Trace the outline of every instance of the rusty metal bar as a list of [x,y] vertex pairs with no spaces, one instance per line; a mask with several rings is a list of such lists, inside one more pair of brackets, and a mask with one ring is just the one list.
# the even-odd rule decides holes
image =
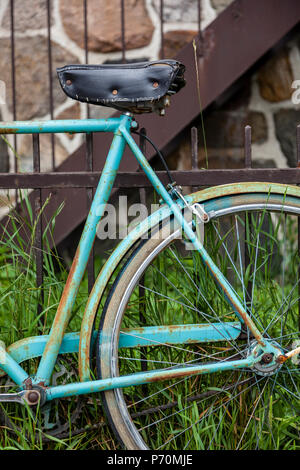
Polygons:
[[[171,171],[171,174],[176,182],[183,186],[211,186],[241,182],[251,182],[255,181],[260,182],[270,181],[274,183],[291,184],[300,184],[300,173],[293,168],[285,168],[281,169],[277,168],[243,168],[241,169],[226,169],[187,171]],[[67,172],[33,174],[19,173],[4,173],[0,174],[0,188],[5,189],[19,188],[21,189],[26,188],[39,189],[37,188],[50,189],[55,188],[59,189],[70,188],[95,188],[102,173],[98,171],[90,172],[84,171],[71,173]],[[114,188],[133,188],[152,187],[147,178],[143,173],[121,171],[116,177],[114,184]],[[157,171],[156,174],[161,180],[163,184],[168,184],[169,180],[165,171]]]
[[[146,140],[144,136],[146,136],[146,129],[144,128],[142,128],[140,132],[141,135],[140,136],[139,144],[140,148],[144,155],[146,155]],[[146,191],[144,185],[139,191],[140,202],[145,205],[146,205]],[[140,172],[140,167],[139,170]]]
[[88,64],[88,15],[87,4],[87,0],[83,0],[83,9],[84,27],[84,41],[85,59],[85,63]]
[[[244,248],[244,268],[246,273],[248,267],[250,263],[250,257],[249,248],[251,245],[251,232],[252,234],[251,225],[252,227],[251,218],[251,213],[249,214],[245,213],[245,225]],[[249,170],[252,166],[252,159],[251,136],[251,126],[246,125],[244,129],[244,161],[245,169]],[[251,302],[252,292],[252,282],[249,280],[247,287],[247,298],[246,302]],[[247,242],[247,226],[248,227],[249,241],[248,239],[249,245]],[[250,266],[250,277],[253,271],[253,267]]]
[[202,5],[201,0],[198,0],[197,4],[198,22],[198,34],[200,47],[198,52],[199,56],[203,56],[204,43],[204,39],[202,30],[201,26],[202,14]]
[[192,127],[191,130],[191,166],[192,170],[198,170],[198,130],[196,127]]
[[201,4],[201,0],[198,0],[197,3],[197,8],[198,18],[197,16],[198,24],[198,31],[200,37],[201,31],[201,19],[202,13]]
[[[86,133],[86,167],[88,172],[93,172],[93,133]],[[95,278],[94,255],[94,248],[92,248],[91,252],[87,266],[88,280],[88,289],[90,293],[95,282]],[[89,212],[93,198],[93,188],[89,187],[86,191],[87,195],[87,212]]]
[[[196,127],[192,127],[191,130],[191,167],[193,171],[194,171],[198,170],[198,146],[199,148],[198,141],[198,130]],[[198,187],[199,186],[192,186],[192,190],[195,191]]]
[[[144,290],[145,282],[145,276],[143,275],[139,283],[139,317],[141,326],[146,326],[145,305],[145,288]],[[142,346],[140,350],[141,366],[141,371],[145,371],[148,370],[147,361],[142,359],[147,359],[147,348]],[[141,133],[139,141],[139,146],[143,154],[146,155],[146,140],[144,136],[146,135],[146,129],[142,128],[140,132]],[[145,187],[139,188],[139,193],[140,203],[146,206],[147,201],[146,198],[146,191]],[[148,394],[147,384],[142,386],[143,393]]]
[[252,157],[251,138],[251,126],[247,125],[248,126],[245,126],[244,149],[244,154],[245,168],[251,168],[252,166]]
[[[88,64],[88,9],[87,0],[83,0],[83,8],[84,28],[84,41],[85,59],[85,63]],[[87,117],[88,119],[90,116],[90,108],[88,103],[86,103],[86,107]]]
[[[296,129],[296,136],[297,156],[297,168],[300,169],[300,125],[298,125]],[[298,275],[298,320],[299,330],[300,328],[300,281],[299,283],[300,277],[300,264],[299,262]],[[297,222],[298,236],[298,261],[300,258],[300,224],[299,215],[298,218]]]
[[[34,247],[36,263],[36,284],[38,289],[40,289],[40,298],[38,303],[37,312],[38,316],[42,312],[43,294],[42,285],[43,287],[43,251],[42,228],[42,217],[41,213],[42,205],[42,191],[40,188],[35,191],[35,203],[34,207],[35,211],[35,221],[36,223],[35,228]],[[39,135],[34,133],[32,137],[33,147],[33,168],[35,173],[40,173],[40,150]]]
[[160,31],[161,45],[160,54],[160,58],[163,59],[165,58],[164,41],[164,5],[163,0],[160,0]]
[[120,5],[121,23],[121,35],[122,53],[122,63],[126,63],[126,51],[125,32],[125,9],[124,0],[120,0]]
[[[11,66],[12,88],[12,101],[13,119],[16,120],[17,113],[16,109],[17,105],[16,101],[16,84],[15,61],[15,45],[14,22],[14,0],[10,0],[10,17],[11,25],[10,23],[11,30],[11,34],[10,38],[11,44]],[[17,172],[18,170],[18,163],[16,155],[17,149],[17,138],[18,137],[14,136],[14,147],[15,151],[14,158],[14,171]],[[16,201],[17,199],[17,192],[16,194]]]
[[296,130],[296,137],[297,153],[297,167],[300,168],[300,124],[298,124]]
[[[52,121],[54,114],[53,91],[52,63],[52,55],[51,32],[51,0],[47,0],[47,36],[48,58],[48,68],[49,90],[49,101],[50,117]],[[55,168],[55,135],[51,133],[51,144],[52,172]]]

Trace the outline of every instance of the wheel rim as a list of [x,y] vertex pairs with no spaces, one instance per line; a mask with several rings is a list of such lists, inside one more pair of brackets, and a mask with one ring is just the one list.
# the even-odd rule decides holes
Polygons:
[[[257,427],[256,440],[251,443],[254,448],[264,447],[265,426],[257,425],[263,421],[270,428],[270,421],[265,410],[273,411],[273,401],[277,404],[280,394],[285,404],[289,403],[291,423],[298,412],[294,402],[299,399],[299,380],[296,376],[297,365],[290,367],[290,363],[277,370],[269,370],[265,367],[256,369],[254,373],[249,371],[221,374],[222,388],[218,375],[195,377],[189,380],[190,389],[182,392],[185,379],[170,384],[164,383],[152,388],[133,387],[131,391],[116,390],[110,393],[118,406],[119,412],[137,448],[159,448],[163,449],[182,448],[229,448],[219,437],[224,433],[233,444],[230,448],[248,448],[249,435]],[[289,231],[294,229],[296,220],[295,213],[299,214],[299,207],[285,205],[284,212],[282,204],[256,204],[247,206],[252,212],[245,214],[244,227],[241,214],[245,205],[211,211],[211,226],[219,242],[221,254],[219,262],[231,277],[231,283],[252,313],[256,312],[256,320],[269,339],[276,342],[284,351],[299,338],[299,325],[295,326],[292,334],[285,332],[290,325],[291,311],[295,312],[295,306],[298,299],[298,283],[288,284],[286,271],[293,261],[294,271],[299,258],[287,258],[287,244],[294,240]],[[142,351],[142,357],[138,358],[136,352],[126,350],[119,354],[118,361],[111,361],[110,368],[112,377],[125,373],[143,370],[140,364],[147,362],[147,369],[152,368],[172,367],[182,353],[192,361],[205,357],[225,360],[224,352],[219,351],[226,346],[221,342],[209,353],[209,344],[197,346],[172,346],[172,354],[168,353],[171,347],[165,345],[158,348],[148,348]],[[130,304],[134,298],[136,278],[147,277],[144,271],[146,265],[153,270],[151,261],[159,262],[154,251],[138,269],[123,293],[112,331],[111,358],[118,356],[117,346],[120,328],[137,326],[131,320],[138,315],[133,313]],[[245,332],[243,340],[227,342],[226,358],[248,354],[253,340],[249,332]],[[185,295],[183,299],[176,298],[176,304],[186,314],[179,322],[178,314],[173,324],[191,323],[187,318],[192,308],[189,296]],[[240,279],[240,284],[246,284],[245,255],[240,248],[245,239],[250,251],[248,263],[253,272],[248,277],[247,287],[238,289],[236,279]],[[226,234],[225,217],[230,209],[234,214],[235,236]],[[156,269],[156,273],[177,293],[177,286],[166,264],[168,276]],[[281,286],[282,298],[278,298],[278,281],[267,273],[267,259],[271,260],[269,264],[283,281]],[[145,305],[152,305],[148,295],[158,296],[157,291],[148,283],[142,288],[145,293]],[[202,316],[201,322],[212,322],[211,313],[197,305],[196,313]],[[271,240],[279,253],[272,265],[271,256],[262,255],[272,245]],[[268,294],[265,301],[260,298],[262,273],[266,271],[264,281]],[[269,430],[268,447],[276,447],[277,431]],[[247,421],[238,418],[239,405],[252,411],[246,413]],[[184,264],[181,269],[191,284],[196,283]],[[173,235],[158,245],[157,252],[177,237]],[[179,264],[180,259],[171,245],[168,249],[172,254],[174,263]],[[279,303],[276,322],[270,301],[273,294],[273,304]],[[123,312],[129,300],[130,322],[125,316],[121,322]],[[207,293],[200,298],[206,306],[213,303]],[[207,291],[217,297],[216,290],[211,291],[211,285],[205,277]],[[222,315],[223,321],[228,321],[231,312],[227,309]],[[156,437],[165,423],[164,436],[161,440]],[[247,225],[251,224],[255,237],[248,235]],[[160,318],[170,325],[170,314]],[[214,222],[222,219],[223,223],[222,231]],[[279,274],[275,262],[282,258]],[[264,312],[259,311],[258,304],[265,305]],[[266,235],[266,224],[272,232]],[[230,421],[234,424],[230,427],[227,418],[231,415]],[[299,430],[294,430],[295,436],[299,438]],[[296,316],[293,312],[292,323],[296,322]],[[160,295],[161,311],[164,301]],[[220,293],[217,302],[222,305]],[[171,298],[165,293],[168,304]],[[287,288],[294,294],[288,295]]]

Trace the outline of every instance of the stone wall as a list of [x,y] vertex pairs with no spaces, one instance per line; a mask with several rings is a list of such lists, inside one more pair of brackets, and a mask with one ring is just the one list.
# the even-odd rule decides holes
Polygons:
[[[300,79],[300,35],[297,35],[268,56],[254,73],[246,78],[240,90],[223,105],[204,113],[204,130],[200,120],[197,126],[199,130],[199,138],[201,145],[199,157],[199,167],[206,167],[206,158],[203,144],[205,135],[209,168],[238,168],[244,165],[243,141],[244,137],[244,126],[248,124],[252,126],[252,150],[253,166],[260,167],[293,167],[297,166],[296,135],[296,127],[300,122],[300,105],[292,101],[292,95],[296,90],[291,86],[295,80]],[[180,168],[185,169],[191,168],[188,154],[190,147],[188,140],[181,143],[173,156],[174,161],[179,162]]]
[[[34,119],[45,119],[50,118],[47,35],[47,0],[15,0],[15,40],[16,116],[19,120]],[[61,90],[56,77],[56,67],[69,63],[85,63],[83,0],[51,0],[51,36],[54,118],[73,118],[86,117],[86,105],[69,100]],[[155,0],[125,0],[126,56],[127,60],[154,60],[159,57],[160,43],[159,1]],[[121,60],[121,27],[120,0],[88,0],[88,32],[89,63],[102,63]],[[196,0],[165,0],[166,55],[172,55],[196,34],[197,30]],[[11,54],[10,39],[10,0],[0,0],[0,79],[6,83],[6,104],[0,104],[0,119],[7,121],[13,119]],[[58,165],[80,145],[82,136],[56,135],[55,142],[56,164]],[[25,171],[32,169],[32,159],[31,140],[29,136],[25,137],[18,136],[17,149],[20,169]],[[51,148],[49,136],[41,136],[41,146],[42,170],[51,169]],[[213,20],[216,13],[208,0],[203,0],[203,27]],[[108,117],[112,111],[106,108],[90,107],[91,117]],[[1,166],[6,169],[8,156],[2,152]],[[13,168],[14,155],[10,151],[10,167]]]
[[[205,115],[205,130],[210,167],[236,167],[242,165],[243,126],[250,123],[253,128],[253,157],[257,164],[284,166],[295,166],[295,129],[300,120],[300,108],[291,102],[292,81],[300,78],[300,38],[294,38],[264,63],[245,85],[229,102]],[[16,106],[17,119],[46,119],[50,117],[47,42],[47,25],[46,0],[15,0],[15,40],[17,101]],[[51,0],[51,31],[52,43],[54,118],[78,118],[86,116],[86,105],[72,101],[63,94],[57,81],[55,69],[67,63],[85,63],[83,5],[83,0]],[[160,0],[125,0],[126,56],[127,60],[156,60],[160,53]],[[89,63],[102,63],[121,60],[121,25],[119,0],[88,0],[88,29]],[[171,57],[197,34],[198,23],[197,0],[164,0],[165,57]],[[12,120],[10,48],[10,0],[0,0],[0,79],[7,83],[6,104],[0,104],[1,120]],[[82,136],[58,135],[55,140],[56,160],[57,166],[80,145]],[[202,28],[206,27],[232,0],[202,0]],[[18,138],[17,148],[21,170],[29,170],[32,166],[31,138],[26,136]],[[179,168],[188,168],[190,164],[190,153],[189,140],[182,142],[171,158]],[[42,171],[49,169],[51,160],[51,144],[48,136],[41,136]],[[90,107],[91,117],[108,117],[111,113],[110,108]],[[1,169],[8,167],[4,149],[1,155]],[[201,148],[199,165],[204,166],[204,152]],[[201,139],[203,131],[199,123],[199,134]],[[13,157],[11,153],[10,158],[12,164]]]

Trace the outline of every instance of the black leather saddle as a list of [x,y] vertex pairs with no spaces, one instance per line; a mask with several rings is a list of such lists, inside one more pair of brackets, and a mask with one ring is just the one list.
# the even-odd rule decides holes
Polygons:
[[83,102],[115,108],[121,112],[142,113],[157,112],[163,116],[165,107],[169,105],[170,96],[178,92],[185,84],[184,76],[185,66],[176,60],[161,60],[151,62],[143,62],[131,64],[76,65],[68,65],[57,69],[59,80],[63,90],[70,98]]

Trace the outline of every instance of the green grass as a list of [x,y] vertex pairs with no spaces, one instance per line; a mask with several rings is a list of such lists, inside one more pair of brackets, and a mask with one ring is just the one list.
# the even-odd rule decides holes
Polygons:
[[[36,234],[36,223],[28,198],[24,197],[23,202],[23,217],[12,211],[10,215],[10,228],[4,228],[4,234],[0,241],[0,339],[9,345],[21,339],[41,334],[48,334],[68,275],[68,268],[59,257],[54,247],[51,250],[49,242],[52,238],[56,218],[62,208],[58,209],[47,225],[43,234],[44,250],[43,254],[44,272],[43,297],[40,288],[36,288],[36,270],[34,242]],[[116,444],[104,420],[99,395],[85,399],[77,400],[62,400],[62,405],[55,404],[50,411],[48,421],[52,423],[57,421],[57,413],[62,424],[69,423],[59,434],[62,438],[51,435],[51,427],[45,431],[41,424],[45,419],[42,410],[35,411],[19,405],[0,404],[0,449],[40,450],[45,449],[88,449],[93,448],[114,449]],[[79,331],[83,312],[88,296],[88,281],[85,275],[80,287],[72,313],[68,331]],[[71,370],[71,380],[77,380],[77,358],[75,354],[59,359],[55,372],[59,374],[64,366]],[[37,360],[32,359],[23,364],[28,373],[33,374],[37,366]],[[4,391],[15,389],[11,387],[7,389],[7,377],[0,377],[0,384]],[[95,267],[98,272],[103,263],[102,259],[96,256]],[[72,417],[77,410],[80,417],[75,425],[71,424]],[[27,237],[22,238],[20,230],[27,227]],[[70,378],[65,374],[59,378],[57,383]],[[37,315],[39,303],[42,311]],[[73,427],[73,436],[69,429]]]
[[[146,428],[154,421],[151,414],[137,420],[145,429],[141,432],[153,448],[158,448],[170,439],[170,448],[182,449],[191,438],[194,448],[205,449],[213,442],[212,448],[221,449],[239,448],[244,449],[299,449],[299,403],[293,403],[295,412],[291,412],[287,397],[277,393],[271,383],[260,382],[260,389],[249,388],[238,394],[248,373],[236,372],[222,374],[222,380],[236,386],[223,393],[224,397],[215,403],[216,411],[202,420],[202,416],[206,416],[208,403],[199,404],[193,401],[187,409],[186,397],[206,391],[217,392],[220,388],[220,374],[200,376],[184,380],[170,388],[165,388],[166,384],[159,383],[124,390],[128,402],[137,402],[147,394],[151,395],[156,393],[148,404],[141,408],[133,404],[132,413],[176,401],[180,415],[172,416],[173,409],[156,413],[156,418],[167,417],[162,425]],[[27,216],[21,218],[15,213],[11,214],[11,230],[6,232],[0,241],[0,338],[8,345],[22,338],[48,333],[67,277],[68,269],[49,244],[54,230],[56,217],[62,208],[58,209],[44,231],[44,274],[43,297],[36,285],[36,272],[34,244],[37,224],[27,198],[23,205]],[[119,444],[107,425],[103,413],[100,396],[96,394],[78,399],[65,399],[51,406],[49,410],[34,410],[18,405],[0,404],[0,449],[51,450],[119,449]],[[194,312],[183,307],[188,299],[194,299],[197,310],[208,314],[207,302],[218,312],[223,321],[231,321],[236,319],[221,293],[217,289],[196,253],[186,256],[176,245],[173,250],[168,250],[158,257],[151,268],[145,274],[145,283],[151,290],[142,298],[138,297],[137,288],[131,297],[123,327],[140,326],[140,305],[144,305],[147,325],[191,323],[200,322]],[[262,317],[271,316],[280,307],[282,292],[280,284],[270,273],[271,257],[279,236],[279,223],[268,221],[263,227],[260,220],[252,216],[251,222],[254,235],[250,236],[249,219],[244,226],[248,241],[250,264],[255,257],[257,233],[268,235],[261,244],[260,254],[257,260],[260,267],[254,290],[256,305],[260,310]],[[178,362],[193,360],[195,351],[208,356],[217,350],[225,355],[228,344],[221,342],[215,347],[208,345],[187,345],[184,352],[164,347],[146,349],[147,357],[155,361]],[[216,262],[234,280],[228,257],[222,248],[224,241],[230,237],[234,223],[230,221],[223,230],[221,240],[208,230],[206,234],[206,241]],[[78,379],[76,354],[60,357],[56,366],[54,378],[57,384]],[[88,296],[87,276],[82,281],[74,307],[68,331],[79,331],[82,316]],[[287,293],[293,284],[299,260],[285,254],[291,278],[287,280],[285,289]],[[293,252],[295,230],[292,223],[287,231],[289,243],[289,255]],[[120,366],[123,373],[136,372],[136,362],[132,361]],[[123,350],[122,354],[138,360],[145,351]],[[281,257],[272,260],[272,272],[280,275]],[[37,360],[30,360],[24,366],[29,373],[34,374],[37,366]],[[186,272],[184,276],[176,267],[176,256],[182,258]],[[253,271],[249,268],[245,273],[246,288],[253,282]],[[230,250],[231,256],[237,261],[239,255],[236,244],[231,241]],[[19,228],[26,225],[29,234],[26,240],[22,239]],[[153,291],[172,297],[173,303],[153,295]],[[58,418],[61,424],[56,435],[51,423],[57,423]],[[246,425],[255,408],[255,418],[250,427]],[[104,260],[96,257],[96,269],[99,270]],[[205,299],[200,296],[195,286],[206,292]],[[293,317],[285,327],[294,327]],[[1,380],[1,387],[8,383],[4,376]],[[37,315],[39,303],[42,307],[41,313]],[[235,393],[238,397],[228,403]],[[290,304],[291,311],[298,307]],[[159,276],[157,272],[164,273],[165,277]],[[241,289],[237,294],[244,296]],[[171,439],[177,435],[179,440]],[[258,399],[261,392],[263,399]]]
[[[153,417],[148,415],[135,421],[150,448],[160,448],[169,438],[169,444],[162,449],[183,449],[190,440],[194,449],[256,449],[300,449],[299,404],[299,374],[290,375],[289,368],[295,367],[289,363],[271,378],[254,375],[248,371],[220,373],[195,377],[179,382],[173,379],[173,387],[163,391],[164,383],[151,384],[146,390],[141,387],[126,391],[128,404],[133,414],[143,410],[141,403],[146,393],[153,396],[143,407],[155,409],[172,402],[178,402],[177,407],[156,412]],[[179,244],[165,250],[143,274],[146,287],[143,300],[143,311],[147,312],[146,323],[154,326],[162,324],[168,325],[197,323],[210,321],[207,316],[212,314],[211,308],[223,322],[234,321],[236,318],[223,295],[218,289],[196,253],[192,255],[183,252]],[[282,306],[282,295],[288,296],[297,278],[299,259],[295,254],[295,220],[291,219],[286,225],[284,257],[279,231],[281,216],[272,221],[266,216],[263,224],[263,218],[252,215],[246,222],[240,218],[237,222],[244,227],[249,253],[249,266],[245,273],[245,286],[254,297],[253,312],[259,312],[260,321],[265,325],[271,324],[268,332],[273,339],[289,331],[298,332],[299,337],[297,289],[291,298],[283,321],[271,322]],[[237,281],[237,273],[233,271],[229,256],[238,264],[239,253],[232,231],[234,220],[229,220],[220,228],[221,238],[216,237],[214,231],[207,228],[205,245],[217,264],[231,281],[238,295],[243,299],[243,292]],[[184,345],[184,351],[167,347],[149,348],[145,353],[149,362],[148,369],[161,368],[161,361],[168,363],[182,363],[195,360],[195,354],[202,354],[201,361],[211,361],[211,354],[222,353],[218,358],[228,356],[228,343],[222,342],[216,344]],[[136,288],[130,299],[123,322],[123,328],[140,327],[140,290]],[[139,351],[127,349],[122,351],[121,370],[122,374],[140,371],[138,361],[141,356]],[[215,398],[189,403],[186,398],[195,395],[201,395],[207,391],[220,391],[224,383],[230,388]],[[282,266],[286,266],[284,293],[281,286]],[[257,237],[260,233],[259,253],[256,258]],[[238,340],[236,346],[245,348],[245,342]],[[286,388],[293,390],[295,396],[290,396]],[[197,310],[189,307],[190,298]],[[227,253],[224,248],[224,241],[227,241]],[[249,386],[249,377],[255,386]],[[178,259],[184,266],[180,270]],[[174,409],[180,411],[179,415],[174,413]],[[254,276],[255,264],[258,268]],[[200,297],[199,291],[206,293]],[[249,222],[252,226],[250,236]],[[136,409],[132,403],[138,403]]]

